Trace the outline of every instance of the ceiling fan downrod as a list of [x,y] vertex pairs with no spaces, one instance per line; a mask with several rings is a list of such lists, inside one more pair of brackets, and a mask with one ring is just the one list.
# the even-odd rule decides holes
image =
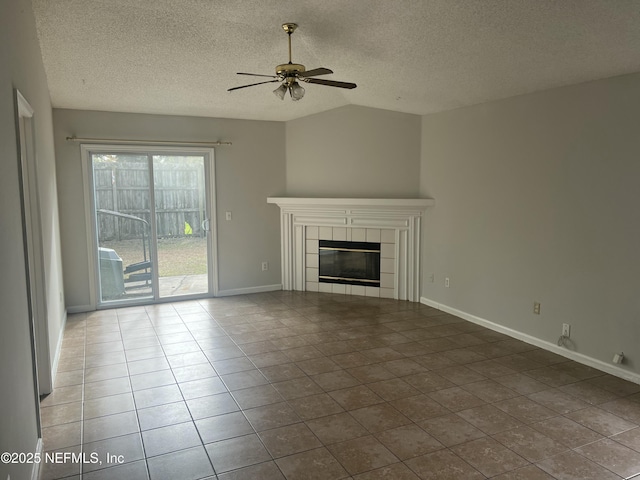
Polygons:
[[293,23],[286,23],[282,25],[283,30],[287,33],[288,37],[289,60],[289,64],[292,64],[292,51],[291,36],[294,32],[298,26],[297,24]]
[[298,27],[297,23],[284,23],[282,26],[283,30],[288,34],[289,60],[287,64],[278,65],[276,68],[276,75],[281,77],[285,80],[291,79],[292,77],[294,81],[298,74],[305,72],[304,65],[292,63],[292,43],[291,36]]

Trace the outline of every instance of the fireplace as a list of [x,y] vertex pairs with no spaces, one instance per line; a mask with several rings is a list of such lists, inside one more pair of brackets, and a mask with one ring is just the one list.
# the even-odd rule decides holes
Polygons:
[[[432,199],[381,199],[269,197],[266,202],[279,205],[281,212],[282,289],[288,290],[306,291],[419,301],[420,295],[420,255],[422,220],[425,209],[435,204]],[[379,243],[379,285],[367,283],[358,285],[339,283],[335,280],[320,279],[320,243],[326,241]],[[322,276],[338,276],[331,273]]]
[[380,287],[380,243],[344,241],[319,240],[319,269],[318,282],[323,283],[330,283],[376,287]]

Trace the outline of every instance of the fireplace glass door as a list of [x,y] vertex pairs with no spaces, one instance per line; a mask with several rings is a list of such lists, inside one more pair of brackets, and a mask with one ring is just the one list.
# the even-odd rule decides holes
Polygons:
[[319,282],[324,283],[333,283],[370,286],[380,286],[380,243],[319,240]]

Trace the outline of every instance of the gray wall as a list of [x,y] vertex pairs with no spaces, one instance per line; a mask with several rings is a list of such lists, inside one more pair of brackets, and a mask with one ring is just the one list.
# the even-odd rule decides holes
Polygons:
[[[622,368],[639,373],[640,305],[640,223],[638,213],[640,202],[640,122],[640,75],[628,75],[426,116],[422,118],[421,193],[436,199],[436,206],[429,211],[425,227],[425,241],[423,297],[555,344],[564,322],[572,325],[571,335],[577,352],[610,364],[615,352],[624,351],[629,362]],[[533,301],[541,301],[541,316],[532,314]],[[451,288],[443,288],[445,276],[450,277]],[[429,283],[429,274],[435,273],[435,283]]]
[[[420,141],[420,116],[361,107],[349,106],[286,123],[83,111],[54,109],[54,117],[66,302],[71,309],[89,308],[88,262],[81,162],[79,145],[65,140],[66,136],[133,139],[175,139],[187,141],[229,140],[233,146],[216,148],[216,178],[218,230],[219,287],[222,292],[280,284],[280,236],[278,207],[266,204],[266,197],[280,195],[372,197],[416,197],[419,191]],[[271,263],[267,273],[260,270],[262,260]],[[227,209],[233,211],[233,221],[224,220]]]
[[287,196],[323,197],[404,198],[416,197],[419,192],[420,140],[420,116],[358,106],[347,106],[288,122],[286,126],[287,144]]
[[[37,444],[36,414],[36,397],[33,381],[24,253],[22,231],[20,184],[18,173],[18,158],[13,88],[18,88],[35,110],[36,157],[41,208],[45,271],[40,273],[46,280],[51,352],[53,358],[64,319],[65,311],[61,302],[62,282],[58,235],[56,189],[51,111],[48,89],[39,47],[31,4],[28,0],[2,1],[0,5],[0,118],[0,223],[0,267],[3,273],[0,277],[0,381],[2,392],[0,399],[0,452],[34,452]],[[5,479],[9,473],[14,480],[30,478],[32,465],[0,465],[0,478]]]
[[[279,212],[277,207],[266,203],[267,196],[282,195],[285,191],[285,125],[280,122],[253,121],[135,114],[55,109],[54,116],[57,172],[58,176],[63,265],[67,307],[81,308],[89,307],[88,259],[80,144],[66,141],[67,136],[127,139],[148,139],[194,141],[231,141],[234,145],[215,147],[216,185],[218,233],[219,288],[222,293],[239,289],[280,284],[280,247]],[[261,261],[269,261],[270,271],[261,271]],[[233,211],[233,221],[225,221],[225,211]]]

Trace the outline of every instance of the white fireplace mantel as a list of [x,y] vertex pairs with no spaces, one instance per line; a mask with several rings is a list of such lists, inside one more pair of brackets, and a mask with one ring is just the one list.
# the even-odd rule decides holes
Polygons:
[[306,291],[307,227],[335,227],[351,229],[376,229],[393,231],[395,252],[394,263],[393,298],[412,301],[419,301],[420,289],[420,266],[421,220],[426,208],[434,205],[434,199],[315,198],[277,197],[269,197],[266,202],[279,205],[281,212],[282,281],[284,290]]

